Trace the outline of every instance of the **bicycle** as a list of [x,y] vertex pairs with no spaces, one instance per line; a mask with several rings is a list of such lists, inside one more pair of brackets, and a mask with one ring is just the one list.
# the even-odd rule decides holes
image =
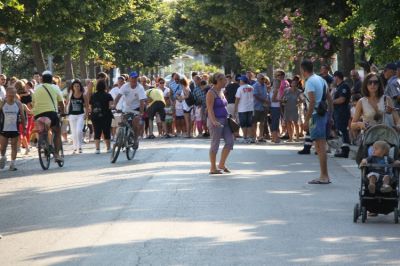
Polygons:
[[132,122],[134,118],[137,114],[133,113],[122,113],[122,120],[119,124],[117,129],[117,133],[115,143],[113,146],[111,157],[111,163],[115,163],[117,160],[121,149],[125,148],[126,156],[128,160],[132,160],[136,153],[137,149],[134,145],[135,133],[132,127]]
[[[48,135],[50,128],[51,120],[46,117],[40,117],[35,121],[39,136],[38,143],[38,149],[39,161],[41,166],[43,170],[48,170],[50,166],[51,157],[55,158],[55,149],[53,145],[49,143]],[[59,167],[64,167],[64,153],[62,144],[61,142],[60,154],[61,160],[55,160]],[[56,134],[52,129],[52,143],[54,143]]]

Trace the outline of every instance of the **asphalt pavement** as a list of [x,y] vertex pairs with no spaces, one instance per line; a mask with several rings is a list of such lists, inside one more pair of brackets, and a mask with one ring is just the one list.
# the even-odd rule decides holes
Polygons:
[[215,176],[209,176],[208,152],[209,140],[201,139],[179,139],[165,140],[142,141],[134,161],[128,161],[123,153],[115,164],[109,163],[109,154],[94,155],[93,144],[85,145],[83,154],[72,155],[68,146],[65,167],[59,168],[53,162],[49,171],[42,171],[36,156],[27,157],[17,162],[18,172],[0,171],[0,265],[400,265],[400,225],[394,224],[392,214],[369,219],[365,224],[352,222],[353,208],[358,199],[359,172],[353,160],[329,158],[329,169],[333,184],[325,185],[308,185],[307,181],[317,177],[319,167],[316,155],[296,155],[301,144],[262,144],[252,145],[236,144],[227,164],[233,173]]

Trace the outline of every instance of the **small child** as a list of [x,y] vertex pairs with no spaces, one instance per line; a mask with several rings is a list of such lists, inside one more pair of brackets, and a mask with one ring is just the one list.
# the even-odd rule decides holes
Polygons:
[[196,106],[195,109],[195,120],[198,133],[198,135],[202,135],[203,133],[203,123],[202,110],[202,106]]
[[[384,193],[388,193],[392,191],[391,182],[391,178],[393,171],[391,167],[367,167],[367,177],[369,181],[368,189],[371,194],[375,194],[376,186],[376,182],[383,183],[381,187],[380,192]],[[396,160],[395,162],[391,157],[388,156],[390,148],[389,144],[384,141],[376,141],[373,145],[372,155],[367,158],[363,159],[360,164],[362,166],[369,164],[375,164],[382,165],[389,164],[400,165],[400,161]]]
[[166,116],[165,120],[167,129],[167,133],[166,131],[167,136],[171,136],[172,134],[173,116],[173,109],[171,105],[171,101],[170,101],[169,97],[166,97],[165,99],[166,105],[164,109],[165,109]]
[[179,137],[183,136],[184,133],[186,133],[185,130],[185,126],[184,113],[182,101],[178,100],[176,100],[175,107],[175,111],[176,119],[175,123],[177,136]]

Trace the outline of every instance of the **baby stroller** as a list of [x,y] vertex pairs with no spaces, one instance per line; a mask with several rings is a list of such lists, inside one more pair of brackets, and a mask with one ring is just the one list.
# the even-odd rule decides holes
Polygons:
[[[354,214],[353,221],[355,224],[360,216],[363,224],[367,219],[367,212],[378,214],[384,214],[386,215],[392,212],[394,213],[394,222],[398,224],[399,218],[399,167],[394,167],[394,164],[379,165],[378,167],[388,167],[393,168],[392,184],[393,192],[385,193],[381,193],[378,188],[375,194],[370,194],[368,189],[367,168],[370,167],[377,167],[375,164],[368,164],[365,166],[361,166],[361,185],[359,193],[359,203],[356,204],[354,208]],[[370,128],[365,132],[364,137],[358,151],[356,159],[358,166],[363,158],[367,158],[374,142],[380,140],[386,141],[391,147],[389,154],[394,160],[398,160],[399,156],[399,148],[400,140],[397,132],[392,128],[385,125],[377,125]],[[377,182],[378,187],[381,185]]]

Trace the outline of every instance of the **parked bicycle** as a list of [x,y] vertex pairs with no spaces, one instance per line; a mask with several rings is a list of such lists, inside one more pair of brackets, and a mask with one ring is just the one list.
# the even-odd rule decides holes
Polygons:
[[[51,142],[49,142],[49,133],[51,121],[48,117],[42,117],[36,120],[36,125],[38,132],[39,136],[38,141],[38,149],[39,161],[41,166],[43,170],[48,170],[50,166],[51,159],[53,158],[55,159],[55,148],[54,146],[56,133],[52,130],[51,138]],[[62,143],[61,142],[60,154],[61,160],[55,160],[60,168],[64,166],[64,155]]]
[[132,122],[134,118],[137,114],[131,113],[122,113],[122,120],[119,124],[117,131],[115,142],[112,149],[111,159],[111,163],[115,163],[117,161],[119,154],[121,150],[125,150],[126,156],[128,160],[132,160],[135,155],[137,150],[137,146],[135,147],[134,143],[135,137],[135,133],[132,127]]

